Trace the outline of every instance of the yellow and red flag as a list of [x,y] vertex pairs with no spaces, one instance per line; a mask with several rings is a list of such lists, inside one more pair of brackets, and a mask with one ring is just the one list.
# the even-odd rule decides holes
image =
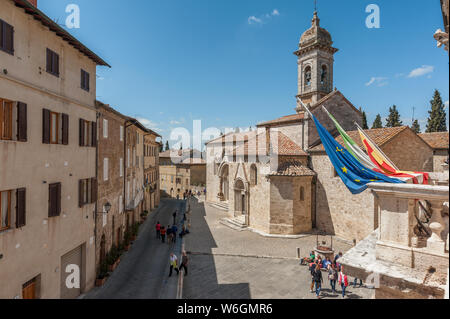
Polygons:
[[358,130],[362,141],[369,156],[371,160],[377,167],[375,170],[388,176],[410,178],[412,178],[414,184],[428,184],[428,180],[429,178],[428,173],[420,172],[400,171],[395,165],[378,147],[362,129],[358,125]]

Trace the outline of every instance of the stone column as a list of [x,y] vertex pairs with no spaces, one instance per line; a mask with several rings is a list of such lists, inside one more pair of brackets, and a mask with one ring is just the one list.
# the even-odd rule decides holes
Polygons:
[[439,253],[445,253],[445,243],[441,236],[441,232],[445,229],[445,223],[442,216],[443,205],[444,201],[442,200],[433,200],[429,202],[431,202],[432,216],[430,226],[432,233],[431,237],[427,241],[427,248],[432,251]]

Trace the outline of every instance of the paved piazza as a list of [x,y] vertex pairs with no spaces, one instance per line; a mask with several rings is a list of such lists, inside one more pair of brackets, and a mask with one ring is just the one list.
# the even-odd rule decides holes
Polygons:
[[[300,266],[297,257],[297,248],[301,248],[301,256],[307,255],[316,244],[316,235],[310,235],[298,239],[268,238],[250,231],[238,231],[221,224],[219,220],[225,216],[226,212],[204,204],[201,197],[199,202],[192,203],[190,216],[191,224],[191,234],[185,237],[185,248],[190,254],[190,265],[189,274],[184,281],[183,298],[190,299],[272,299],[315,299],[315,294],[309,292],[311,280],[309,272],[306,266]],[[360,288],[347,287],[347,298],[372,298],[374,291],[364,287]],[[323,272],[324,280],[321,298],[341,299],[339,287],[337,294],[332,294],[326,274]],[[333,246],[336,252],[345,252],[353,246],[347,242],[334,238]]]

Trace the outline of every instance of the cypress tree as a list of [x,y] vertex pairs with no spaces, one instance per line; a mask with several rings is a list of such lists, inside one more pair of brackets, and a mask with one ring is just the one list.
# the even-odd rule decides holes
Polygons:
[[447,132],[446,119],[446,114],[442,100],[439,91],[435,90],[433,98],[430,102],[431,106],[431,110],[429,111],[429,115],[427,127],[426,131],[427,133],[440,132]]
[[362,126],[363,129],[369,129],[367,121],[367,117],[365,112],[362,112],[363,117]]
[[387,119],[386,127],[398,127],[403,125],[402,121],[400,119],[400,115],[395,104],[393,107],[389,108],[389,115]]
[[373,123],[372,128],[372,129],[376,129],[383,128],[382,119],[381,121],[381,116],[379,113],[376,117],[376,118]]
[[418,134],[422,131],[421,130],[418,120],[416,119],[413,123],[411,129],[417,134]]
[[165,151],[169,151],[170,150],[169,143],[167,140],[165,146]]

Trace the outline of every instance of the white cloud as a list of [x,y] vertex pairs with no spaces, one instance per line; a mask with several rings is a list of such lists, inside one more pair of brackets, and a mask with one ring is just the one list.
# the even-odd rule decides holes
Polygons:
[[433,72],[434,70],[434,66],[423,65],[422,67],[417,68],[413,70],[409,73],[408,78],[410,78],[419,77]]
[[448,100],[444,102],[445,108],[449,108],[449,100]]
[[158,131],[162,130],[158,128],[158,124],[153,122],[152,121],[142,117],[136,117],[137,120],[143,125],[147,128],[154,130],[160,130]]
[[248,19],[248,24],[262,24],[262,19],[257,18],[254,16],[250,16]]
[[369,86],[373,85],[371,84],[375,84],[379,87],[382,87],[387,85],[389,83],[387,82],[388,78],[386,77],[372,77],[369,82],[364,85]]
[[248,24],[252,25],[253,24],[259,24],[259,25],[267,23],[272,17],[279,16],[280,14],[280,12],[276,9],[274,9],[271,13],[267,13],[258,17],[254,16],[250,16],[248,19]]

